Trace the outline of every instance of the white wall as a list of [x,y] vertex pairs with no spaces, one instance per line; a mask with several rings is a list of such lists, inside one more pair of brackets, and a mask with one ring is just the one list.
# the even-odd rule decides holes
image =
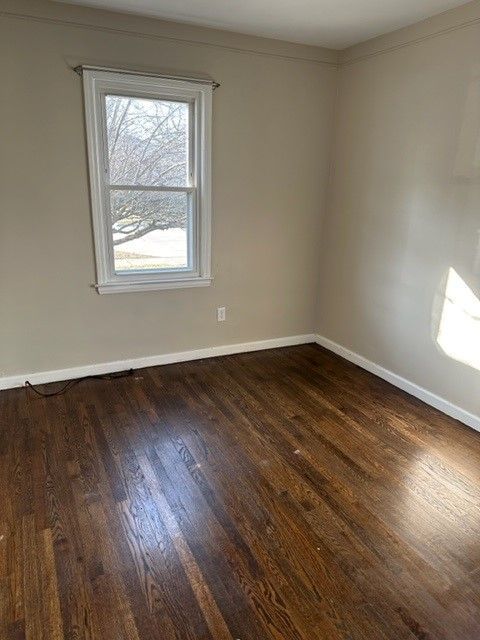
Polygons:
[[[0,17],[1,124],[0,166],[0,375],[6,376],[312,332],[314,323],[318,241],[326,185],[336,76],[336,52],[316,48],[36,0],[4,0]],[[101,297],[91,287],[95,277],[87,172],[81,80],[70,68],[80,62],[212,77],[223,85],[214,94],[213,149],[213,286],[209,288],[118,294]],[[216,323],[216,306],[227,306],[228,322]]]
[[[344,51],[339,80],[335,136],[328,210],[322,234],[319,301],[317,329],[320,334],[476,415],[480,415],[480,306],[480,248],[480,3],[475,2],[417,25]],[[454,269],[460,280],[451,277],[448,296],[445,291],[449,269]],[[442,313],[444,318],[443,335],[438,339]]]

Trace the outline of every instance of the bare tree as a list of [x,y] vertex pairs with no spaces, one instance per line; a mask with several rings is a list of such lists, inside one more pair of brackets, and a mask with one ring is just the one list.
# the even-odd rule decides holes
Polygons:
[[[117,96],[106,96],[107,130],[110,184],[126,186],[154,186],[171,187],[186,186],[188,166],[188,105],[184,103]],[[154,231],[177,227],[185,228],[187,220],[187,195],[181,192],[122,189],[112,188],[111,193],[111,212],[115,246]]]

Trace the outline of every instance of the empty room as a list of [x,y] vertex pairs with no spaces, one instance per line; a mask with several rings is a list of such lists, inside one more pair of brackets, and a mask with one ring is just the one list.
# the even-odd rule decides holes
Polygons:
[[68,0],[0,0],[0,640],[480,640],[480,0]]

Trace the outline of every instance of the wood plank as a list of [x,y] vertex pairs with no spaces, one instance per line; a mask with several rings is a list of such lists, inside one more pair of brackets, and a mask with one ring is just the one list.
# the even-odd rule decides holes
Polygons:
[[19,389],[0,392],[0,639],[9,640],[475,640],[480,637],[480,597],[478,524],[480,520],[480,435],[315,344],[145,369],[133,377],[111,381],[84,381],[63,396],[43,399]]

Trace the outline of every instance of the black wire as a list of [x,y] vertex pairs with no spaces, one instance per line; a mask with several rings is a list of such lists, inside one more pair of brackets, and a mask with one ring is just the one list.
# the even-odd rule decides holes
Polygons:
[[27,380],[25,382],[25,386],[31,389],[33,392],[42,397],[52,397],[64,394],[67,390],[83,381],[90,380],[113,380],[128,377],[133,375],[134,371],[133,368],[125,371],[108,374],[90,375],[68,381],[63,387],[56,391],[47,393],[41,391],[34,385]]

